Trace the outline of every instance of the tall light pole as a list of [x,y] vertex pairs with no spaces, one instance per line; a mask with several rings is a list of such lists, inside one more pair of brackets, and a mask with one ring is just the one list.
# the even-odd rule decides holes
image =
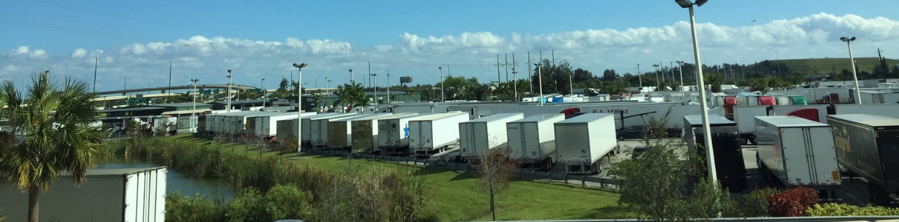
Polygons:
[[640,87],[640,90],[642,93],[643,89],[642,78],[642,73],[640,71],[640,64],[637,64],[637,71],[638,79]]
[[856,72],[855,61],[852,53],[851,44],[852,41],[856,40],[856,36],[855,38],[854,36],[850,38],[848,37],[841,37],[840,40],[847,43],[847,47],[849,52],[850,60],[855,86],[855,90],[856,104],[861,104],[860,95],[860,90]]
[[441,92],[442,102],[445,102],[445,98],[444,83],[445,81],[443,77],[442,67],[438,67],[439,71],[440,69],[441,86]]
[[351,85],[355,85],[354,78],[353,69],[349,69],[349,71],[351,74]]
[[327,77],[325,77],[327,83],[326,86],[327,90],[326,93],[330,94],[330,85],[331,79],[330,79]]
[[264,84],[265,80],[264,77],[261,81],[261,85],[260,85],[262,89],[263,98],[263,102],[262,107],[265,107],[266,103],[266,99],[267,89],[266,91]]
[[299,63],[301,64],[294,63],[292,67],[298,68],[297,100],[297,133],[296,135],[297,139],[296,144],[297,142],[297,157],[301,157],[302,146],[301,142],[302,132],[302,121],[301,117],[302,109],[302,102],[300,90],[302,81],[302,69],[308,65],[305,63]]
[[95,56],[95,68],[94,73],[93,86],[92,84],[93,89],[93,93],[96,93],[96,81],[97,73],[98,61],[98,57]]
[[544,101],[545,99],[543,94],[542,85],[542,72],[541,63],[535,63],[535,65],[537,68],[538,72],[538,76],[539,92],[540,96],[539,100],[540,102],[540,106],[543,106],[545,101]]
[[371,76],[373,88],[374,94],[373,96],[375,103],[376,108],[378,104],[378,97],[377,93],[378,93],[377,89],[376,80],[377,73],[372,73]]
[[390,104],[390,77],[389,68],[387,71],[387,85],[386,89],[387,95],[387,104]]
[[[704,83],[702,69],[698,68],[697,71],[697,82],[700,89],[700,104],[704,135],[704,141],[706,152],[706,162],[708,166],[708,174],[711,184],[717,184],[718,180],[716,172],[713,146],[711,137],[709,119]],[[707,2],[709,0],[699,0],[695,3],[693,3],[689,0],[674,0],[683,8],[688,8],[690,17],[693,48],[696,65],[698,67],[702,67],[696,31],[693,5],[700,6]]]
[[231,109],[231,102],[232,94],[231,96],[232,84],[232,71],[233,70],[229,69],[226,71],[229,73],[227,77],[229,78],[229,81],[227,89],[227,94],[228,98],[227,103],[226,113],[230,113]]
[[680,82],[680,90],[682,93],[682,97],[685,96],[684,84],[683,81],[682,66],[684,62],[682,61],[676,61],[677,64],[679,64],[679,68]]
[[189,81],[193,82],[194,87],[193,94],[193,109],[191,115],[191,123],[193,126],[193,131],[196,132],[196,128],[199,120],[194,117],[196,113],[196,106],[197,90],[196,86],[199,79],[192,79]]
[[659,64],[653,64],[652,66],[656,68],[656,78],[657,86],[656,91],[661,91],[661,86],[659,82],[660,73],[659,68]]

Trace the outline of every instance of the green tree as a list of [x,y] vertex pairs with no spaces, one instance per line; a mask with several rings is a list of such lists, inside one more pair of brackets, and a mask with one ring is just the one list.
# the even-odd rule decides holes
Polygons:
[[338,86],[337,90],[335,93],[338,97],[338,101],[335,101],[334,106],[338,106],[338,104],[346,105],[352,107],[365,107],[368,103],[368,99],[361,84],[358,83],[354,85],[349,84],[345,84],[342,86]]
[[643,219],[649,219],[659,221],[684,221],[694,218],[709,218],[716,217],[719,212],[730,213],[734,208],[734,204],[725,190],[721,189],[720,185],[701,180],[695,184],[691,194],[685,194],[691,192],[683,185],[688,184],[688,177],[701,175],[700,158],[694,153],[688,152],[684,154],[675,148],[684,146],[662,139],[668,137],[666,128],[670,109],[663,119],[650,118],[649,127],[653,130],[642,139],[647,149],[639,155],[631,154],[631,158],[624,160],[612,166],[609,174],[619,182],[619,204]]
[[288,91],[288,87],[289,83],[287,79],[282,77],[282,80],[280,81],[278,89],[275,91],[280,92],[284,92]]
[[757,78],[752,78],[747,80],[747,84],[755,91],[759,91],[765,94],[768,90],[770,77],[755,77]]
[[[446,84],[444,90],[446,94],[446,100],[475,100],[479,99],[477,95],[476,90],[480,85],[478,82],[477,78],[473,77],[467,79],[464,77],[459,76],[455,77],[450,76],[446,78],[442,83]],[[439,93],[441,82],[436,85],[438,92],[436,99],[441,99]]]
[[711,74],[704,77],[705,84],[711,86],[711,91],[714,92],[720,92],[722,91],[721,84],[723,84],[723,76],[719,73],[711,73]]
[[[0,89],[0,103],[5,105],[0,112],[0,117],[7,119],[13,130],[1,143],[13,144],[0,150],[0,170],[7,180],[15,184],[20,190],[28,192],[28,222],[38,222],[39,206],[41,193],[57,180],[60,172],[65,171],[71,174],[76,185],[85,182],[87,169],[96,164],[100,154],[99,147],[103,140],[102,131],[89,125],[97,120],[97,113],[90,102],[94,95],[89,92],[86,83],[67,78],[61,88],[50,82],[47,72],[32,78],[32,85],[27,92],[19,92],[13,83],[5,80]],[[10,135],[22,135],[19,139]]]

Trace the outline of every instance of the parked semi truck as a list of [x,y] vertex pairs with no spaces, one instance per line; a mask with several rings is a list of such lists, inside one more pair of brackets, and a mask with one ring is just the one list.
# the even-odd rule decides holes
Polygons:
[[588,113],[580,115],[554,123],[554,127],[555,141],[557,153],[557,164],[563,164],[566,173],[587,174],[598,174],[601,170],[599,163],[601,158],[616,148],[617,144],[613,114],[605,113]]
[[454,112],[456,113],[447,113],[427,116],[415,119],[409,121],[410,141],[409,149],[417,156],[429,156],[445,149],[449,145],[459,142],[459,123],[470,120],[468,113]]
[[763,178],[776,182],[778,186],[787,187],[795,187],[799,186],[812,188],[816,190],[820,201],[834,202],[842,200],[835,195],[841,186],[841,179],[835,151],[833,136],[829,125],[794,116],[757,116],[756,133],[758,140],[758,150],[756,159]]
[[838,162],[849,171],[850,178],[854,175],[860,176],[866,181],[871,201],[879,205],[899,204],[899,162],[899,124],[899,119],[888,117],[866,114],[839,114],[827,116],[828,123],[832,128],[832,133]]
[[508,144],[511,150],[510,158],[517,161],[525,167],[540,168],[547,170],[551,169],[556,151],[554,128],[553,124],[565,119],[564,114],[538,114],[507,123],[506,126],[508,140]]
[[768,106],[735,106],[734,109],[734,114],[733,119],[737,125],[739,130],[741,144],[757,144],[755,132],[756,132],[756,123],[755,116],[768,116]]
[[461,156],[463,159],[472,160],[487,154],[488,150],[496,148],[507,144],[508,140],[506,126],[507,122],[518,120],[524,117],[523,113],[500,113],[459,123],[457,127],[459,128],[459,139],[461,151]]
[[[717,177],[724,188],[728,188],[730,192],[740,192],[747,187],[746,169],[744,164],[738,128],[734,122],[718,115],[709,115],[709,122]],[[704,133],[701,115],[689,115],[684,117],[684,138],[687,142],[689,150],[696,153],[701,158],[706,159]]]

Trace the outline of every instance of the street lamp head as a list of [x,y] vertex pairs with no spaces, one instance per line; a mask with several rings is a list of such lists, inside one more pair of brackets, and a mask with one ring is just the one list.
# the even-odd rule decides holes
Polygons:
[[303,68],[307,66],[307,64],[305,63],[301,63],[299,64],[295,63],[292,65],[296,68],[302,69]]
[[438,69],[442,70],[442,67],[438,67]]
[[655,67],[659,67],[659,65],[658,64],[654,64],[651,66]]
[[709,0],[697,0],[695,4],[689,0],[675,0],[676,3],[683,8],[688,8],[692,6],[692,5],[701,6],[707,2]]
[[349,69],[349,72],[353,72],[353,69]]
[[233,72],[231,71],[233,70],[229,69],[227,71],[229,74]]
[[709,0],[697,0],[695,4],[700,7],[708,1]]

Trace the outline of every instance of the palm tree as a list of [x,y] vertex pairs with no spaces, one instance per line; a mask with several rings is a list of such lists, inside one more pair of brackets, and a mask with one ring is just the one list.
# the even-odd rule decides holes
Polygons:
[[339,86],[335,93],[338,97],[338,100],[333,104],[336,106],[339,104],[347,105],[352,107],[363,106],[363,107],[368,104],[368,100],[365,94],[364,89],[361,84],[357,84],[353,85],[349,84],[344,84],[343,86]]
[[80,185],[86,178],[87,169],[95,165],[99,158],[99,147],[103,140],[102,131],[89,125],[97,120],[97,114],[90,101],[95,96],[88,91],[87,84],[67,78],[61,89],[50,82],[47,72],[32,78],[32,86],[25,92],[18,92],[12,81],[4,81],[0,88],[0,103],[7,106],[0,108],[0,117],[6,118],[14,131],[2,138],[3,147],[0,151],[0,172],[10,183],[15,183],[20,190],[27,191],[29,195],[28,221],[37,222],[39,213],[39,200],[42,192],[47,190],[52,183],[56,181],[60,173],[71,174],[76,185]]

